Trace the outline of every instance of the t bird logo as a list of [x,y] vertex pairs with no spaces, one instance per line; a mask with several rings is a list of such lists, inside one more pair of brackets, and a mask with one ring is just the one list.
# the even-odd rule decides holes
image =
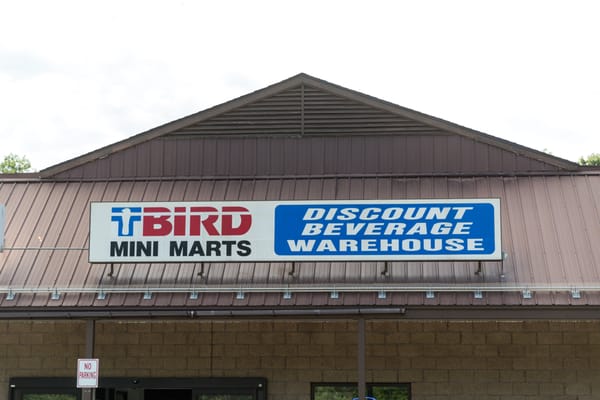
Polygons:
[[118,236],[123,237],[130,237],[134,235],[134,222],[141,222],[142,216],[142,207],[112,207],[112,212],[111,221],[116,222],[118,227]]
[[119,237],[131,237],[135,236],[146,237],[169,236],[183,237],[187,235],[192,236],[240,236],[246,234],[252,226],[252,216],[247,208],[239,206],[227,206],[217,207],[200,205],[188,207],[184,206],[166,207],[161,206],[111,207],[111,221],[117,225],[117,232]]

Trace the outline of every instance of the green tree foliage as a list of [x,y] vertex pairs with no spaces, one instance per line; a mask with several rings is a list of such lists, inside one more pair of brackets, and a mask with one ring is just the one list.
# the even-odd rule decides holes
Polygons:
[[24,156],[19,156],[15,154],[11,153],[6,155],[3,160],[0,164],[0,173],[19,173],[28,172],[31,168],[31,164],[29,160]]
[[580,165],[587,166],[600,166],[600,153],[591,153],[587,158],[581,157],[580,157],[579,161],[578,161]]

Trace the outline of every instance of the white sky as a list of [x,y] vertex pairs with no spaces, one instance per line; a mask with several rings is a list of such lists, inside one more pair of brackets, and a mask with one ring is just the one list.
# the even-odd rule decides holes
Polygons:
[[600,2],[594,1],[348,1],[184,1],[124,1],[0,0],[0,157],[12,152],[29,157],[35,169],[39,170],[280,81],[301,72],[407,107],[571,160],[600,151]]

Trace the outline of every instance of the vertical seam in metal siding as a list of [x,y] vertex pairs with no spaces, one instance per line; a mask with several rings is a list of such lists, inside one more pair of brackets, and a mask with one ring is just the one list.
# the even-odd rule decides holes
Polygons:
[[305,125],[304,127],[305,119],[305,114],[304,116],[305,110],[305,85],[303,84],[302,83],[301,88],[300,104],[301,118],[301,136],[304,136],[305,130]]
[[[538,206],[539,195],[536,195],[535,183],[533,182],[534,178],[532,177],[526,177],[531,187],[533,204],[535,205],[535,209],[536,227],[538,232],[540,232],[540,245],[543,247],[540,249],[542,257],[543,263],[541,267],[545,273],[546,281],[550,284],[554,283],[552,277],[552,271],[549,270],[549,265],[547,251],[549,251],[545,248],[549,245],[543,238],[543,226],[541,220],[545,216],[540,214],[539,205]],[[535,262],[535,258],[532,258],[532,262]],[[531,266],[535,269],[535,264]],[[535,271],[531,273],[535,275]]]
[[[586,187],[590,196],[596,218],[596,220],[600,219],[600,218],[598,218],[600,215],[598,208],[598,204],[595,200],[593,191],[592,187],[592,183],[589,176],[587,176],[586,178],[585,176]],[[595,252],[590,248],[592,258],[594,261],[594,265],[598,265],[596,258],[596,252]],[[587,240],[591,248],[592,244],[590,241],[590,234],[586,235],[586,236],[588,240]],[[593,270],[596,272],[597,274],[597,270]]]
[[[560,212],[557,212],[554,208],[553,197],[549,191],[549,182],[551,178],[543,177],[544,184],[543,188],[547,198],[551,216],[550,220],[552,225],[552,233],[556,241],[559,259],[559,264],[561,268],[561,278],[563,282],[568,282],[568,277],[565,264],[566,261],[564,251],[561,245],[561,238],[558,229],[557,225],[558,223],[557,219]],[[560,178],[558,178],[559,182],[558,186],[559,188],[560,194],[563,199],[561,199],[564,205],[564,197],[562,188],[560,184]]]
[[[576,211],[583,224],[581,228],[584,232],[582,243],[582,247],[586,247],[587,252],[593,261],[591,265],[596,265],[594,258],[594,253],[589,241],[590,235],[587,229],[585,215],[583,209],[583,205],[576,182],[574,180],[572,176],[567,179],[570,181],[575,199],[576,199],[577,209]],[[575,256],[578,260],[579,272],[578,270],[582,282],[584,281],[585,269],[585,260],[581,260],[576,243],[579,242],[575,236],[578,230],[577,226],[573,226],[573,222],[571,218],[569,218],[569,223],[571,230],[575,248]]]
[[[576,207],[570,207],[565,192],[565,186],[568,184],[570,188],[569,192],[573,193],[577,201],[573,205],[573,206],[577,205],[577,209],[581,209],[581,202],[577,197],[577,192],[571,176],[566,177],[558,177],[558,185],[560,189],[561,202],[564,206],[567,226],[570,233],[569,238],[572,241],[570,246],[566,246],[572,248],[574,259],[571,259],[570,254],[562,257],[563,273],[565,281],[569,282],[569,276],[568,271],[573,272],[575,269],[571,265],[576,264],[576,272],[580,282],[584,282],[584,276],[585,272],[582,270],[583,262],[579,251],[577,251],[577,242],[579,242],[574,235],[577,227],[573,226],[574,218],[569,213],[569,209],[573,209]],[[564,264],[569,262],[569,265]],[[567,183],[563,184],[566,180]]]
[[[30,207],[26,212],[25,217],[22,219],[23,223],[19,227],[13,236],[12,242],[14,246],[14,244],[19,242],[19,239],[23,232],[23,228],[26,226],[25,222],[29,217],[30,213],[37,198],[40,194],[40,192],[42,185],[38,184],[34,194],[30,203]],[[17,275],[18,268],[14,268],[10,274],[8,279],[6,280],[9,285],[13,285]],[[16,256],[18,261],[14,264],[18,266],[22,265],[22,263],[25,253],[23,250],[20,255]],[[24,191],[22,197],[25,197],[28,190],[32,185],[28,182]],[[26,247],[29,245],[29,241],[27,241]],[[19,202],[20,205],[23,202]],[[27,233],[24,234],[27,235]]]

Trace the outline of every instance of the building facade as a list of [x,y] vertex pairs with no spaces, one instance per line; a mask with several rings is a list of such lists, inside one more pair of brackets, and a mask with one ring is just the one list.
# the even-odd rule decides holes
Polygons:
[[[0,204],[5,205],[4,247],[0,255],[0,399],[36,400],[92,398],[107,400],[226,400],[338,400],[369,396],[379,400],[430,399],[600,399],[600,247],[600,174],[595,170],[302,74],[34,174],[0,176]],[[197,202],[249,204],[260,202],[309,202],[455,201],[499,198],[501,256],[493,258],[393,258],[235,260],[147,261],[90,262],[91,204]],[[97,389],[77,389],[77,359],[98,359],[100,376]]]

